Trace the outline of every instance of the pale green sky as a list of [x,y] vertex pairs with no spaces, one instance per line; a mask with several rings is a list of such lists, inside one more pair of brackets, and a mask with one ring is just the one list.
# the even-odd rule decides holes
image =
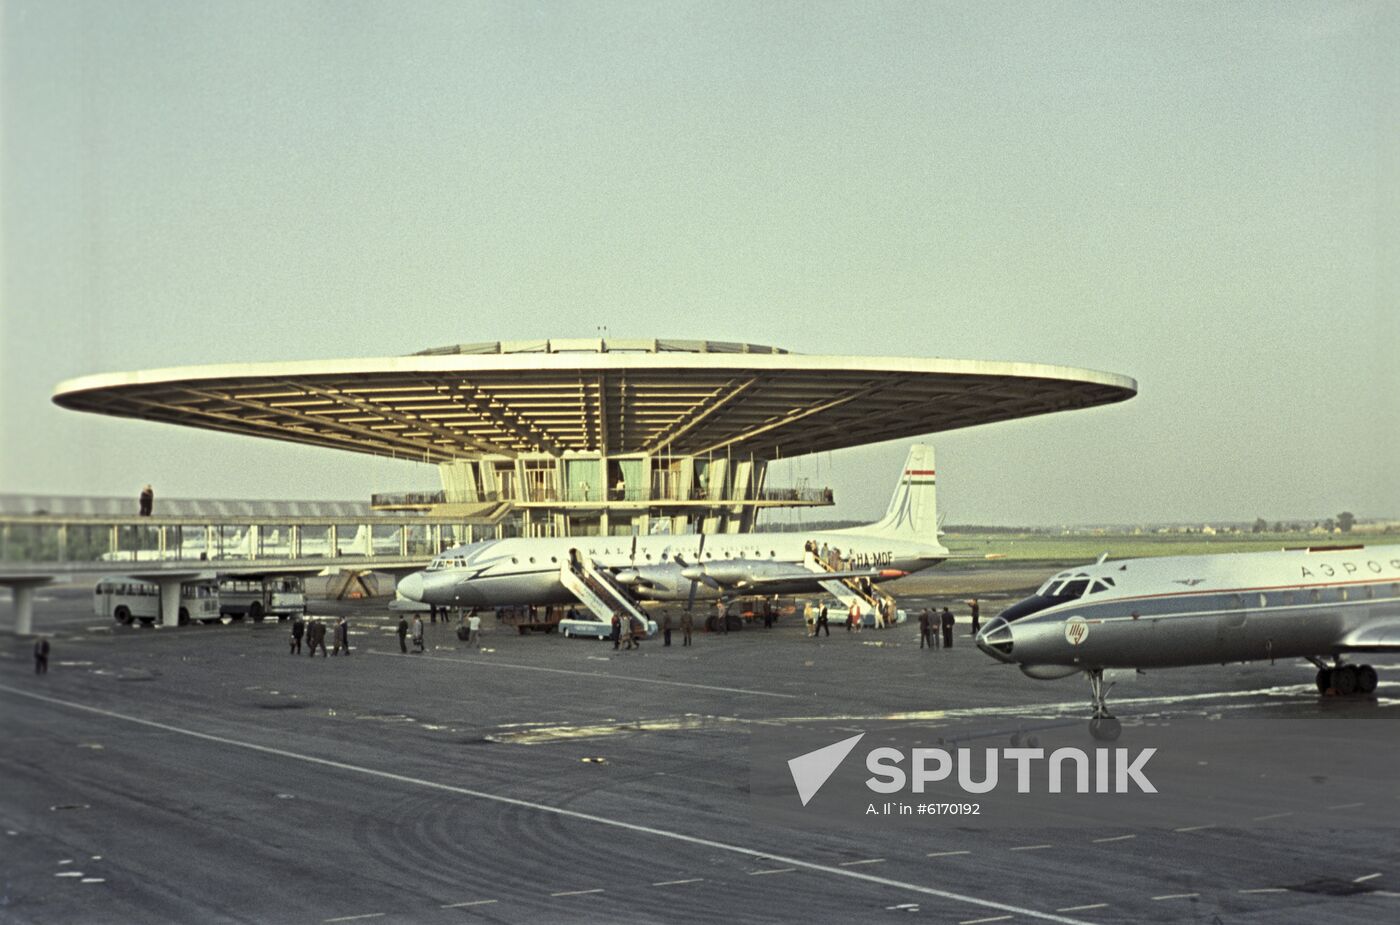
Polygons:
[[[596,334],[749,340],[801,351],[1025,360],[1106,369],[1139,379],[1140,397],[1110,408],[939,436],[940,502],[952,522],[1082,522],[1400,514],[1400,4],[592,3],[580,4],[3,2],[0,348],[0,491],[130,495],[149,480],[166,496],[366,498],[370,491],[436,484],[433,469],[60,410],[48,398],[58,380],[87,373],[210,362],[399,354],[451,342]],[[811,460],[795,473],[835,485],[843,517],[880,509],[905,448],[896,442]]]

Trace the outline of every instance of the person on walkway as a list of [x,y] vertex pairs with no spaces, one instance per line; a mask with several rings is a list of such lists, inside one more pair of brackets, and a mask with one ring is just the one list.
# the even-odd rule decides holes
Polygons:
[[863,616],[859,603],[853,603],[850,608],[848,614],[848,629],[852,629],[859,633],[862,624]]
[[304,621],[303,615],[299,613],[293,616],[293,621],[290,632],[290,654],[296,655],[301,653],[302,649],[302,642],[306,629],[306,625]]
[[614,650],[618,650],[620,646],[621,634],[621,612],[615,610],[611,623],[611,639],[613,643]]
[[681,616],[681,627],[683,639],[682,646],[690,646],[692,643],[692,637],[693,619],[691,613],[687,611]]
[[348,638],[348,621],[346,617],[342,615],[335,626],[333,655],[339,655],[343,647],[346,656],[351,655]]
[[815,607],[809,599],[804,605],[803,611],[804,623],[807,636],[812,637],[815,633]]
[[825,602],[821,607],[817,617],[816,625],[813,636],[823,633],[829,638],[828,609]]
[[35,674],[46,674],[48,670],[48,665],[50,650],[50,643],[47,637],[41,635],[34,643]]
[[935,648],[935,643],[932,637],[932,628],[931,615],[929,609],[925,608],[921,613],[919,622],[920,630],[920,648],[922,649],[926,647],[930,649]]
[[672,617],[669,612],[664,615],[662,628],[663,632],[663,646],[668,647],[672,645]]
[[153,507],[153,501],[154,495],[152,485],[146,484],[139,495],[139,516],[151,516]]
[[942,611],[941,616],[941,620],[943,640],[943,647],[951,649],[953,645],[953,634],[955,623],[955,619],[949,608],[945,606]]
[[412,633],[415,650],[419,653],[425,652],[424,635],[424,625],[420,615],[416,615],[413,622]]
[[970,603],[972,634],[975,638],[980,628],[980,604],[975,596]]
[[397,635],[402,654],[407,654],[407,637],[409,629],[409,625],[406,617],[401,615],[400,619],[397,626]]
[[635,617],[629,617],[628,622],[627,640],[626,649],[640,648],[642,625]]

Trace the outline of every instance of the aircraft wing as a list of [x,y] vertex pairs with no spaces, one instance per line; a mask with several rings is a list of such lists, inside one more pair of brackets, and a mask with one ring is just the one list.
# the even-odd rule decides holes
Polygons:
[[1388,617],[1370,621],[1349,631],[1341,637],[1337,645],[1340,651],[1356,651],[1375,652],[1400,651],[1400,617]]

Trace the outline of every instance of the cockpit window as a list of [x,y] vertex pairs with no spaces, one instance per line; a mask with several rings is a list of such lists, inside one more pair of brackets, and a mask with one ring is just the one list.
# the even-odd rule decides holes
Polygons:
[[1089,586],[1088,576],[1078,575],[1052,586],[1048,586],[1042,591],[1042,595],[1059,601],[1077,599],[1084,595]]

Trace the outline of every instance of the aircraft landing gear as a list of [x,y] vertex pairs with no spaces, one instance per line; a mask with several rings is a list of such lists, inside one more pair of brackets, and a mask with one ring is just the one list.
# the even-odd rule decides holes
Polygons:
[[1102,669],[1093,669],[1086,672],[1089,678],[1093,700],[1092,704],[1093,716],[1089,723],[1089,732],[1094,739],[1102,741],[1116,741],[1121,733],[1121,723],[1109,713],[1107,706],[1107,695],[1113,684],[1105,686]]
[[1320,694],[1325,694],[1330,690],[1341,696],[1349,696],[1357,693],[1370,694],[1376,690],[1378,683],[1378,674],[1372,666],[1343,664],[1339,656],[1334,666],[1329,668],[1319,659],[1311,659],[1319,668],[1316,677],[1316,685]]

